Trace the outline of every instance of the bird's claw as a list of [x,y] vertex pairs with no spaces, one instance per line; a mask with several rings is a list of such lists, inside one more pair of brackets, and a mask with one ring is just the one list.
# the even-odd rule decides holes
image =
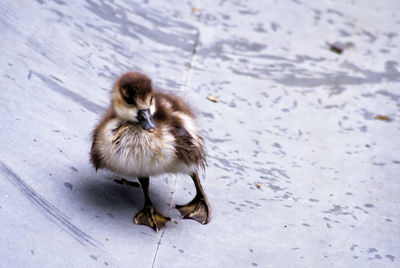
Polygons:
[[184,205],[176,205],[176,207],[179,211],[181,214],[183,219],[192,219],[202,224],[207,224],[211,219],[211,208],[206,196],[196,196],[193,200],[188,203]]
[[166,223],[171,220],[170,218],[165,216],[159,212],[157,210],[153,205],[146,205],[142,210],[137,213],[134,219],[134,223],[140,225],[146,225],[153,229],[153,230],[158,231],[165,226]]

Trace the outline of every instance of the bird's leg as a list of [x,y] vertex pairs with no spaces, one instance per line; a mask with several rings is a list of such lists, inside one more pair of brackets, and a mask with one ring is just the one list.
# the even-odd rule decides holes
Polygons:
[[149,176],[144,178],[139,178],[140,183],[144,194],[145,200],[144,208],[136,214],[135,219],[134,217],[134,222],[139,225],[146,225],[157,231],[163,227],[164,227],[167,222],[171,220],[170,218],[163,215],[156,209],[151,200],[149,196]]
[[202,187],[197,173],[190,174],[196,187],[196,195],[193,200],[188,203],[184,205],[176,205],[176,208],[181,212],[182,218],[187,219],[192,219],[202,224],[207,224],[211,219],[211,208],[207,198]]

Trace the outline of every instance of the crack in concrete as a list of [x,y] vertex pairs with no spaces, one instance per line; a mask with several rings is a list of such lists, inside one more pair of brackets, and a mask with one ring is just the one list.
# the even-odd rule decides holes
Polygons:
[[[196,32],[193,48],[188,67],[185,79],[182,84],[181,90],[183,90],[187,89],[190,82],[191,75],[196,54],[199,41],[200,33],[200,15],[198,12],[196,15],[196,22],[197,34]],[[165,232],[165,229],[163,229],[159,240],[157,246],[157,248],[154,255],[152,264],[152,268],[154,268],[159,250],[160,248],[161,242]],[[174,187],[170,201],[168,214],[169,214],[172,207],[173,202],[176,189],[177,180],[175,174],[175,182]]]
[[185,79],[182,84],[181,89],[182,90],[186,89],[190,83],[191,73],[192,73],[193,65],[197,51],[198,43],[199,43],[200,31],[200,15],[198,12],[196,15],[196,27],[197,31],[196,33],[194,42],[192,52],[187,70],[186,76]]
[[[154,255],[152,264],[152,268],[154,268],[158,253],[161,243],[161,241],[164,235],[165,231],[165,229],[163,229],[157,245],[157,247]],[[172,205],[174,198],[176,188],[177,180],[177,175],[174,175],[174,179],[175,181],[173,189],[172,194],[169,205],[168,213],[167,213],[169,216],[172,206]]]
[[193,63],[196,55],[198,43],[199,41],[200,31],[198,28],[198,30],[195,37],[195,41],[193,47],[192,54],[189,63],[185,80],[184,81],[181,88],[182,90],[187,88],[188,84],[190,84],[190,80],[192,72],[193,67]]

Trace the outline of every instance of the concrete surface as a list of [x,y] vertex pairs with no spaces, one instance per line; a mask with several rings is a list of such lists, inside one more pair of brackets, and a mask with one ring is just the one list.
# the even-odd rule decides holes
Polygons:
[[[10,1],[0,0],[1,91],[0,104],[1,123],[0,166],[0,267],[358,267],[400,267],[400,141],[400,49],[400,4],[397,0],[379,1],[344,0],[304,1],[223,1],[116,1],[95,0],[79,1]],[[213,208],[213,221],[204,227],[193,221],[180,219],[178,211],[170,207],[189,201],[195,192],[189,177],[165,175],[151,181],[152,196],[160,210],[174,218],[159,234],[144,226],[132,224],[133,215],[144,205],[141,189],[118,185],[111,180],[116,175],[105,172],[96,173],[89,163],[90,132],[109,103],[109,92],[115,79],[126,70],[140,70],[150,75],[158,86],[184,96],[198,111],[199,123],[207,144],[209,166],[201,180]],[[331,43],[345,49],[341,55],[329,50]],[[220,99],[217,104],[206,99],[211,94]],[[374,119],[378,115],[388,116],[392,121]]]

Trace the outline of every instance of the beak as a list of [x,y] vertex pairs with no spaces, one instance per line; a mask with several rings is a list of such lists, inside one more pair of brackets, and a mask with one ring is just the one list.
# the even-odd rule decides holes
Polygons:
[[142,128],[147,131],[152,132],[156,129],[156,125],[150,113],[150,111],[149,109],[145,109],[143,110],[139,110],[138,115],[138,120]]

